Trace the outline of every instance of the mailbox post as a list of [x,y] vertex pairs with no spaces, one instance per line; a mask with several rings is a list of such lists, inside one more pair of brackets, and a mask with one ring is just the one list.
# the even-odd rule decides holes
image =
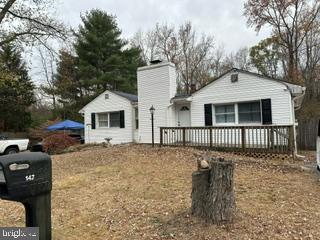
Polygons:
[[52,166],[50,157],[46,154],[36,152],[38,153],[24,153],[8,155],[0,157],[0,198],[6,200],[20,202],[24,205],[26,214],[26,227],[39,227],[39,240],[51,240],[51,201],[52,179]]

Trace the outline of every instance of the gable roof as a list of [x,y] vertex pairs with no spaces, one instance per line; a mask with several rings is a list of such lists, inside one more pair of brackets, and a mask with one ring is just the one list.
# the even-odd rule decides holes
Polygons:
[[191,94],[192,95],[196,93],[207,86],[221,78],[228,74],[232,72],[237,72],[247,74],[254,76],[272,81],[278,82],[286,86],[290,91],[292,94],[292,91],[295,91],[294,88],[304,88],[304,89],[301,90],[303,91],[306,89],[299,85],[294,84],[287,81],[273,78],[257,73],[251,72],[249,71],[236,68],[233,68],[223,73],[219,76],[206,84]]
[[83,107],[79,110],[79,113],[82,113],[84,109],[85,108],[92,102],[94,101],[102,95],[106,93],[107,92],[109,92],[117,95],[121,97],[126,99],[132,103],[137,103],[138,101],[138,96],[133,94],[125,93],[126,92],[116,91],[106,90],[91,101],[88,103]]
[[127,99],[132,102],[138,102],[138,96],[133,94],[123,92],[119,91],[109,91],[116,94],[122,97]]

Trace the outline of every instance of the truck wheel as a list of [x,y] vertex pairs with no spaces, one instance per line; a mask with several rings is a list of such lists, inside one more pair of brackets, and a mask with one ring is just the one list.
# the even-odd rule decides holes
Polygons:
[[19,150],[15,147],[10,147],[6,149],[4,153],[5,155],[10,154],[14,154],[19,152]]

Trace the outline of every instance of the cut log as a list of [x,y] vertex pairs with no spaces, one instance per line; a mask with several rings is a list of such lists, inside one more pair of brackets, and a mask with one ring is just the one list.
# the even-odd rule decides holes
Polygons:
[[232,222],[234,215],[235,208],[234,187],[233,180],[234,164],[230,161],[225,161],[222,159],[211,159],[209,162],[210,168],[206,170],[198,170],[192,174],[192,202],[191,211],[193,215],[203,218],[208,222],[216,224],[220,224]]
[[207,170],[199,170],[192,173],[192,203],[191,210],[192,214],[200,217],[205,218],[207,217],[207,212],[206,210],[208,202],[207,200],[207,196],[209,189],[210,186],[209,181],[210,173],[210,169],[205,169]]

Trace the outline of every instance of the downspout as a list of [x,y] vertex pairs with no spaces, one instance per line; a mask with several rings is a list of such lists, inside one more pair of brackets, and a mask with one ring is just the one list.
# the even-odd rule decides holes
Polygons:
[[[172,115],[174,112],[174,115],[175,115],[175,109],[172,108],[175,107],[174,102],[173,104],[172,100],[170,100],[170,104],[168,106],[166,111],[167,113],[166,112],[167,116],[167,126],[170,127],[175,127],[175,118],[174,120]],[[170,117],[169,115],[170,112]],[[175,116],[173,116],[175,117],[177,116]]]
[[296,143],[297,139],[296,132],[296,127],[295,110],[295,98],[292,99],[292,103],[293,115],[292,113],[293,121],[293,131],[294,145],[294,149],[293,156],[294,154],[293,158],[297,157],[302,158],[306,157],[304,156],[302,156],[298,155],[297,146],[297,141]]
[[293,116],[293,129],[294,145],[294,157],[303,158],[305,158],[305,156],[301,155],[298,154],[297,145],[297,137],[296,124],[295,111],[299,110],[301,107],[301,103],[296,109],[295,106],[295,102],[300,99],[305,97],[305,89],[302,94],[293,98],[292,100]]

